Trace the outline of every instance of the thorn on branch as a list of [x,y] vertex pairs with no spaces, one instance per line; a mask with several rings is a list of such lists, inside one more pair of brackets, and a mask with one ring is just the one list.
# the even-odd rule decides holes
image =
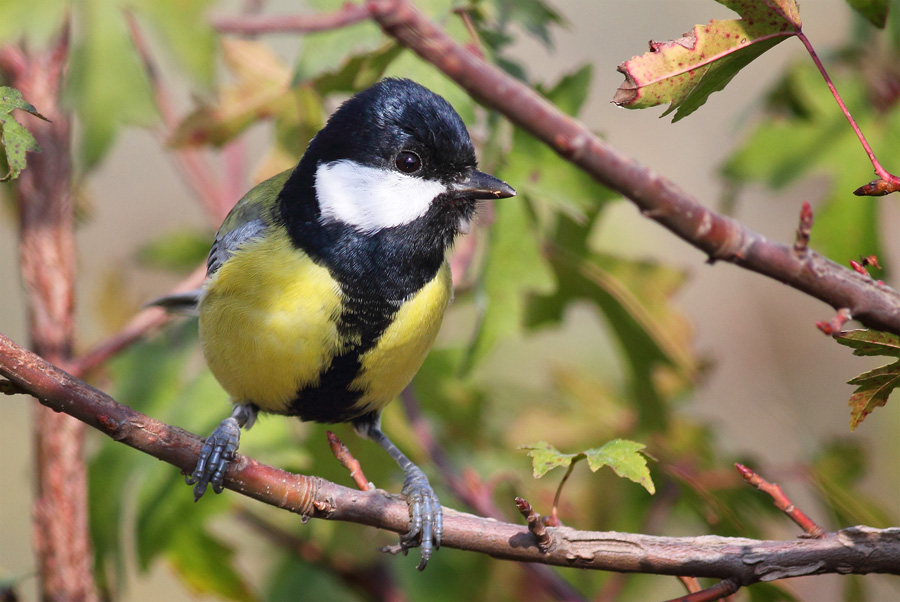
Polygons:
[[844,324],[853,318],[848,308],[840,308],[837,312],[834,318],[830,321],[821,321],[816,323],[816,325],[824,334],[831,336],[835,336],[840,333]]
[[890,179],[879,178],[868,183],[854,190],[853,194],[857,196],[883,196],[891,193],[900,191],[900,178],[892,175]]
[[775,506],[783,512],[803,529],[806,537],[817,539],[821,538],[825,535],[825,531],[803,512],[793,504],[778,485],[767,481],[753,471],[740,463],[734,465],[746,482],[772,497]]
[[739,583],[732,579],[725,579],[711,587],[697,591],[681,597],[673,599],[667,602],[713,602],[722,599],[735,593],[740,587]]
[[799,257],[803,257],[806,253],[808,249],[808,244],[810,239],[811,229],[813,222],[813,212],[809,201],[804,201],[801,208],[799,224],[793,248],[795,253]]
[[333,454],[338,460],[350,473],[351,477],[361,491],[368,491],[371,487],[362,470],[359,461],[354,458],[347,447],[342,442],[332,431],[326,431],[329,444]]
[[515,502],[518,509],[526,521],[529,530],[532,534],[540,551],[546,553],[551,547],[553,543],[552,537],[546,528],[539,514],[535,512],[529,502],[520,497],[516,497]]

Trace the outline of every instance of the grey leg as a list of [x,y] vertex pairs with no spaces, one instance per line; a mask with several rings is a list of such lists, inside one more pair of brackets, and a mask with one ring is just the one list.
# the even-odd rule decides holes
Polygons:
[[406,475],[401,493],[406,496],[409,508],[410,523],[408,533],[401,535],[401,546],[404,550],[421,545],[421,560],[417,568],[423,571],[434,550],[440,547],[442,535],[442,507],[424,472],[405,456],[387,437],[381,430],[377,419],[370,423],[359,423],[355,425],[359,433],[377,443],[394,459]]
[[207,486],[211,484],[215,493],[220,493],[224,487],[223,483],[225,471],[232,460],[239,446],[240,436],[240,431],[242,427],[250,428],[257,417],[258,408],[252,404],[241,404],[235,406],[230,417],[223,420],[210,436],[206,440],[201,450],[197,464],[193,472],[185,478],[186,483],[195,486],[193,490],[195,501],[199,500],[206,491]]

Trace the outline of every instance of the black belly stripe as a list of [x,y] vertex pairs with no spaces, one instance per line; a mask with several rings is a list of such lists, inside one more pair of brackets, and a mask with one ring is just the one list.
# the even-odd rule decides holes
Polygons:
[[361,370],[361,357],[376,344],[393,320],[402,303],[435,278],[444,260],[445,251],[452,243],[459,217],[447,214],[434,204],[425,217],[410,223],[365,235],[344,224],[321,223],[315,202],[314,177],[315,166],[301,163],[280,194],[279,215],[296,247],[304,251],[313,261],[327,268],[345,295],[344,307],[337,324],[344,351],[335,357],[316,385],[301,388],[285,413],[316,422],[368,421],[377,418],[377,413],[366,412],[354,407],[363,393],[348,389]]

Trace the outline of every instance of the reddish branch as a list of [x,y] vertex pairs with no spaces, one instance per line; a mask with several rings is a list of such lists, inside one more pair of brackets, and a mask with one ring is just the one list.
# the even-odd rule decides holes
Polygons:
[[[550,529],[555,545],[545,553],[540,551],[530,531],[522,526],[478,517],[445,509],[443,546],[475,551],[503,559],[603,570],[732,579],[743,585],[795,576],[830,573],[881,573],[900,574],[900,528],[878,530],[865,527],[848,528],[815,540],[769,541],[711,536],[676,538],[609,532],[586,532],[563,527]],[[0,335],[0,375],[32,394],[47,407],[70,415],[123,443],[172,464],[184,471],[192,470],[202,443],[199,437],[136,412],[59,369]],[[295,512],[301,516],[353,522],[401,533],[408,528],[408,509],[404,500],[381,491],[360,492],[314,477],[291,474],[240,455],[226,474],[225,487],[263,502]]]
[[801,528],[808,537],[815,538],[822,538],[826,532],[809,517],[792,503],[783,491],[779,485],[769,482],[747,467],[737,462],[735,466],[745,481],[771,497],[776,507],[783,512]]
[[688,595],[673,599],[667,602],[713,602],[722,599],[735,593],[740,588],[740,584],[733,580],[726,579],[711,587],[698,591],[689,593]]
[[[57,39],[45,50],[23,50],[7,46],[0,53],[0,67],[4,68],[11,84],[50,121],[43,121],[24,114],[21,118],[44,152],[29,156],[29,165],[16,183],[14,190],[19,216],[21,274],[25,285],[29,332],[33,349],[54,363],[65,365],[70,360],[74,337],[74,285],[75,271],[74,200],[71,190],[72,167],[71,152],[71,117],[58,103],[68,59],[69,28],[66,23]],[[35,405],[34,428],[36,457],[35,478],[36,488],[32,522],[34,543],[40,579],[41,597],[46,600],[91,600],[97,597],[92,570],[92,555],[88,527],[86,469],[83,460],[84,425],[68,416]]]
[[736,221],[707,209],[668,180],[636,162],[601,140],[582,124],[566,115],[526,85],[486,62],[456,42],[404,0],[369,0],[367,4],[372,16],[387,34],[434,65],[484,105],[499,112],[589,174],[600,183],[624,195],[636,204],[644,215],[654,220],[708,255],[710,261],[725,260],[780,281],[827,303],[836,309],[848,307],[854,318],[868,327],[900,334],[900,294],[886,286],[878,284],[811,251],[798,258],[791,246],[770,241]]
[[213,19],[213,25],[219,32],[249,35],[272,33],[311,33],[330,30],[354,24],[369,19],[368,11],[364,5],[345,3],[341,9],[331,13],[306,15],[263,16],[218,17]]
[[349,472],[351,477],[357,486],[361,491],[369,491],[371,487],[363,472],[359,461],[351,454],[349,450],[337,436],[332,431],[326,431],[328,442],[334,456]]

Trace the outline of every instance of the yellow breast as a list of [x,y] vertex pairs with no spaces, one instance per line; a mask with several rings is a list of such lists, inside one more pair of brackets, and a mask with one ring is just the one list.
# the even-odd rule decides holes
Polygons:
[[439,331],[444,313],[452,296],[452,284],[449,266],[445,261],[435,277],[402,305],[395,318],[374,347],[361,357],[362,372],[351,384],[350,389],[364,392],[356,406],[368,412],[381,409],[397,396],[409,383],[422,364]]
[[336,322],[341,306],[341,296],[337,285],[326,268],[320,266],[292,246],[285,232],[276,232],[262,240],[243,245],[208,281],[201,304],[199,329],[205,356],[212,372],[235,401],[251,401],[267,412],[285,411],[301,386],[316,384],[323,369],[330,364],[339,344]]

